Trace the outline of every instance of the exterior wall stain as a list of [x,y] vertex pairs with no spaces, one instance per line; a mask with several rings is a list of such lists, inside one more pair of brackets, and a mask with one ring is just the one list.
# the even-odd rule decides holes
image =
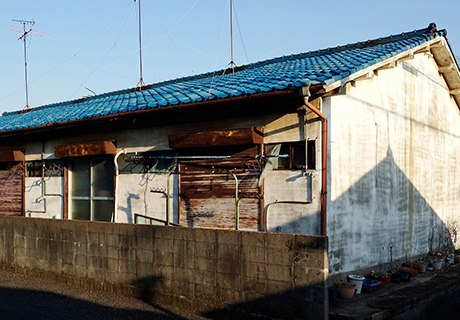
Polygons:
[[329,257],[331,274],[347,273],[368,266],[380,271],[387,271],[390,260],[414,259],[430,250],[442,250],[450,241],[446,232],[449,219],[453,216],[459,221],[460,202],[458,197],[460,173],[457,169],[460,165],[460,122],[457,105],[453,101],[432,57],[424,54],[418,54],[409,62],[399,62],[395,68],[381,71],[371,79],[360,81],[353,86],[347,86],[346,94],[334,96],[324,99],[325,112],[328,116],[330,128],[329,192],[328,213],[328,235],[330,239]]

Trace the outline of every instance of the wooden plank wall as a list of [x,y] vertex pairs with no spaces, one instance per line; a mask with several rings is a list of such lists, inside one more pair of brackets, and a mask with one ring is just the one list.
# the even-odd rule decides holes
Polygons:
[[0,170],[0,215],[17,216],[22,216],[23,190],[23,168],[22,164],[19,164],[14,167],[8,170]]
[[[240,216],[239,223],[242,230],[258,230],[259,222],[259,190],[258,183],[261,169],[254,157],[254,152],[237,155],[233,158],[221,160],[184,161],[180,163],[180,207],[179,224],[190,227],[207,227],[231,229],[235,229],[236,193],[236,183],[233,173],[238,178],[238,197],[241,198],[239,208]],[[250,151],[259,149],[255,148]]]

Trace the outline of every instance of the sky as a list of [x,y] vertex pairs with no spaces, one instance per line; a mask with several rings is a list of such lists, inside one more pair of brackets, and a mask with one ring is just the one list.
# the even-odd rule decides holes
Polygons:
[[[15,0],[2,3],[0,14],[0,40],[2,44],[0,64],[0,113],[24,109],[26,105],[24,54],[24,41],[16,39],[22,34],[14,31],[23,26],[14,20],[35,21],[32,34],[26,38],[28,89],[28,99],[30,108],[128,88],[136,87],[140,79],[138,17],[139,3],[132,0],[82,0],[74,1],[40,0]],[[233,0],[233,60],[237,66],[272,58],[353,43],[425,28],[434,21],[439,29],[447,29],[447,38],[455,56],[460,62],[460,0],[454,0],[347,0]],[[142,71],[144,83],[149,84],[226,68],[231,61],[230,0],[141,0]]]

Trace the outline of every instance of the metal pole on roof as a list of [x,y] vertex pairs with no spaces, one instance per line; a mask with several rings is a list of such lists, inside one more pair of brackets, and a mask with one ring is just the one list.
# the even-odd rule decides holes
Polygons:
[[[26,105],[23,112],[27,112],[29,107],[28,81],[27,62],[27,36],[32,35],[42,36],[43,34],[47,34],[46,32],[38,31],[31,28],[35,23],[35,21],[23,20],[19,20],[13,19],[11,20],[22,24],[22,28],[14,26],[10,26],[15,29],[9,29],[13,31],[20,33],[20,36],[16,40],[23,40],[24,52],[25,77],[25,85]],[[29,25],[28,31],[26,28],[26,25]]]
[[138,90],[142,90],[142,86],[146,84],[144,83],[143,79],[143,75],[142,56],[142,42],[141,16],[141,0],[134,0],[134,2],[138,1],[138,12],[139,16],[138,19],[139,39],[139,54],[140,58],[139,61],[140,75],[140,79],[136,87],[137,87]]
[[231,68],[233,73],[236,66],[236,65],[234,61],[233,52],[233,2],[234,1],[230,0],[230,26],[231,44],[231,59],[230,63],[226,66],[224,73],[229,68]]
[[231,38],[231,64],[234,64],[233,53],[233,4],[232,6],[233,1],[231,0],[230,1],[230,20]]

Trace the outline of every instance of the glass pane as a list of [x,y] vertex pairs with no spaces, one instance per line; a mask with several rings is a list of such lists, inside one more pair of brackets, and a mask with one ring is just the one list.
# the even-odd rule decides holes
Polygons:
[[273,145],[267,145],[266,148],[267,162],[270,163],[273,169],[278,169],[279,165],[279,158],[278,158],[274,156],[279,156],[281,149],[281,144],[277,144]]
[[100,197],[113,197],[113,183],[114,175],[113,166],[113,162],[109,160],[93,160],[93,178],[92,176],[93,184],[93,196]]
[[293,162],[293,168],[304,168],[306,163],[306,150],[305,144],[298,144],[293,146],[294,157]]
[[90,220],[90,201],[88,200],[72,200],[71,203],[71,215],[72,219],[85,220]]
[[93,203],[93,215],[92,220],[95,221],[111,221],[112,219],[113,207],[113,201],[109,200],[93,200],[92,205]]
[[89,161],[74,161],[72,167],[72,184],[71,188],[72,192],[72,196],[83,196],[90,197],[90,174]]

